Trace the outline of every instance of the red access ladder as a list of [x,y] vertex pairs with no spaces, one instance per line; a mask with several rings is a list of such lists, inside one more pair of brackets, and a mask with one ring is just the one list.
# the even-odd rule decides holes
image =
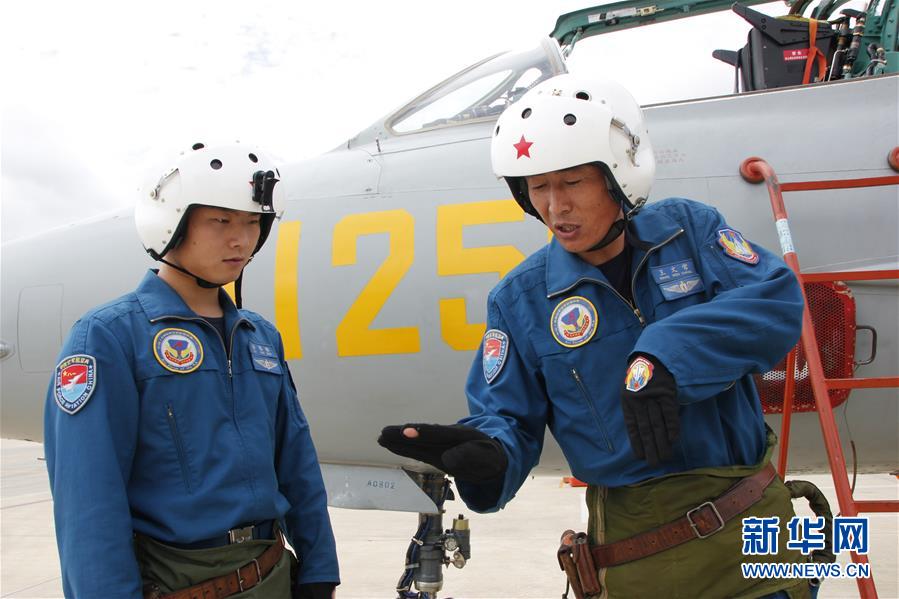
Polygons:
[[[899,270],[852,271],[802,274],[791,239],[787,214],[783,199],[782,192],[825,190],[894,185],[899,185],[899,176],[823,181],[796,182],[780,184],[772,167],[760,157],[749,157],[740,166],[741,176],[750,183],[766,183],[785,261],[794,272],[800,282],[805,303],[800,344],[805,354],[810,381],[841,514],[848,517],[855,517],[861,512],[899,512],[899,500],[855,500],[850,487],[843,451],[833,413],[829,390],[838,389],[899,387],[899,376],[862,378],[826,378],[804,284],[825,282],[899,279]],[[798,346],[787,357],[780,453],[778,467],[781,477],[785,476],[795,379],[795,368]],[[856,579],[861,599],[877,599],[877,594],[873,577]],[[888,162],[893,169],[899,171],[899,146],[888,154]],[[851,552],[852,561],[857,564],[868,564],[867,556]]]

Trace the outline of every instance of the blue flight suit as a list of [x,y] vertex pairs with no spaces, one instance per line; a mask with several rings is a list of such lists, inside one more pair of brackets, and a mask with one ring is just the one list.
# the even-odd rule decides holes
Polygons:
[[327,510],[325,490],[307,422],[300,407],[276,328],[256,313],[239,309],[220,291],[230,352],[216,329],[196,315],[167,283],[149,271],[135,291],[95,309],[75,323],[61,353],[62,367],[73,354],[87,366],[70,367],[59,383],[60,366],[50,386],[45,411],[45,452],[52,491],[64,590],[67,597],[142,598],[142,581],[131,540],[135,531],[166,543],[188,544],[223,536],[230,528],[277,519],[300,560],[299,583],[339,582],[335,543]]
[[[803,305],[799,283],[780,258],[758,246],[750,245],[711,207],[690,200],[670,199],[647,205],[632,222],[632,230],[644,245],[633,249],[632,266],[634,308],[609,284],[601,271],[553,241],[526,259],[495,287],[488,297],[487,355],[483,344],[470,372],[466,388],[471,415],[460,421],[501,441],[510,461],[502,485],[456,482],[468,507],[484,513],[499,510],[512,498],[539,459],[547,425],[561,447],[575,477],[590,484],[615,487],[703,467],[757,464],[766,450],[766,432],[760,404],[750,373],[764,372],[785,355],[799,338]],[[677,383],[680,408],[680,437],[673,447],[673,458],[654,467],[632,454],[621,407],[621,390],[630,358],[636,351],[652,355],[668,368]],[[575,302],[580,321],[556,322],[554,312],[564,301]],[[583,312],[593,320],[592,337]],[[572,342],[561,335],[572,329]]]

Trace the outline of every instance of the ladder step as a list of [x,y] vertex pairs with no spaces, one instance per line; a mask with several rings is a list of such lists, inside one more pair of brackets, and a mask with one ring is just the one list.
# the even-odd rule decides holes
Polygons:
[[895,512],[899,511],[899,500],[862,500],[858,501],[854,501],[854,505],[859,513],[880,513]]
[[891,269],[889,270],[870,270],[848,271],[825,272],[813,273],[800,273],[799,278],[805,283],[838,281],[858,281],[887,280],[899,278],[899,269]]
[[824,381],[828,389],[866,388],[880,388],[899,387],[899,377],[870,377],[868,378],[851,378],[825,379]]

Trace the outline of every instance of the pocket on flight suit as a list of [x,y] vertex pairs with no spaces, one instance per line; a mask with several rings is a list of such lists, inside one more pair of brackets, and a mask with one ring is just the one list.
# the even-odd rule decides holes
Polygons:
[[599,443],[600,448],[610,453],[614,452],[614,446],[605,426],[602,418],[597,407],[592,398],[581,374],[576,368],[571,368],[570,371],[571,376],[575,383],[588,411],[591,415],[600,436]]
[[[277,416],[278,402],[285,373],[279,358],[273,346],[263,344],[251,339],[247,348],[234,348],[232,367],[235,380],[239,381],[240,394],[235,396],[237,415],[241,422],[260,422],[261,415],[265,414],[266,424],[273,432]],[[262,434],[268,438],[269,434],[263,431]]]
[[169,403],[166,406],[166,416],[180,467],[185,488],[188,494],[192,493],[193,487],[191,480],[190,468],[187,453],[173,404]]
[[609,406],[604,406],[598,399],[602,398],[595,387],[591,388],[591,382],[595,383],[602,373],[614,368],[603,353],[596,351],[596,338],[584,346],[569,349],[555,342],[543,339],[533,345],[541,364],[540,369],[545,381],[546,389],[551,402],[555,420],[554,434],[571,435],[588,440],[589,447],[605,454],[615,452],[615,444],[609,430],[615,430],[609,423],[611,417],[608,413]]

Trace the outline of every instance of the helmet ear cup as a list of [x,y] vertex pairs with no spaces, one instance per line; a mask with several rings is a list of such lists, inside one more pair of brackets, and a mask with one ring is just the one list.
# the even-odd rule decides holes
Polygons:
[[192,205],[187,207],[172,236],[169,242],[160,255],[160,257],[164,257],[169,251],[178,247],[185,238],[187,229],[190,221],[190,216],[193,210],[194,206]]
[[260,235],[256,247],[253,252],[253,256],[260,250],[268,238],[274,223],[276,219],[276,215],[272,213],[261,214],[260,221]]
[[526,178],[524,177],[506,177],[505,180],[516,202],[522,209],[526,213],[534,217],[543,222],[542,218],[534,207],[530,200],[529,195]]

